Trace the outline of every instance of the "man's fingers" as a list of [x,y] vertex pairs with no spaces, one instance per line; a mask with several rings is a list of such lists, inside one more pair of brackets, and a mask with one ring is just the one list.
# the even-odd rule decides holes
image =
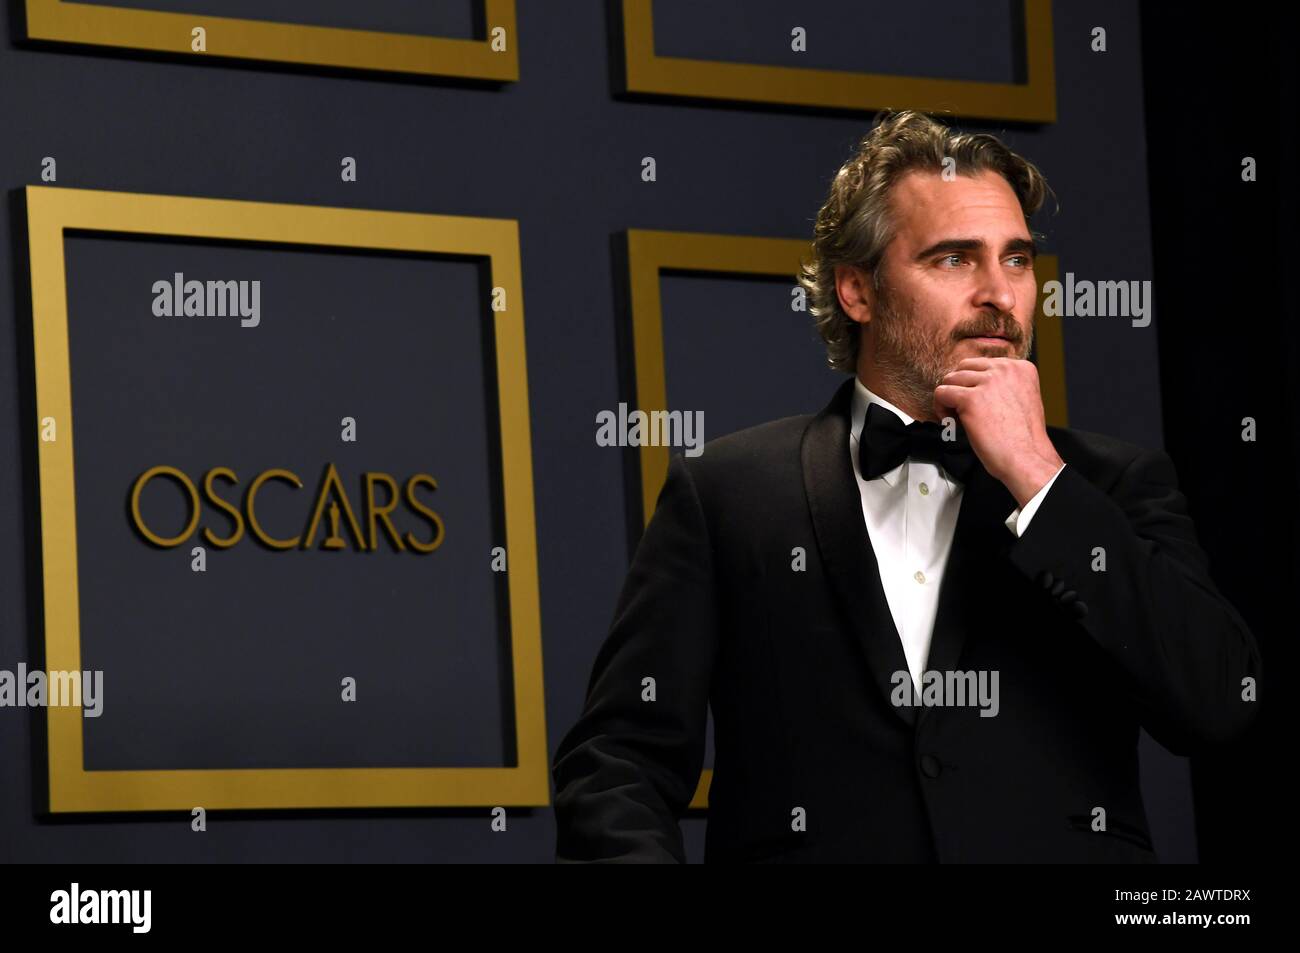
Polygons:
[[934,396],[945,405],[959,409],[967,403],[969,397],[972,393],[972,388],[965,386],[959,386],[944,384],[935,388]]
[[942,380],[944,384],[969,387],[977,384],[987,379],[987,373],[975,370],[955,370],[946,374]]

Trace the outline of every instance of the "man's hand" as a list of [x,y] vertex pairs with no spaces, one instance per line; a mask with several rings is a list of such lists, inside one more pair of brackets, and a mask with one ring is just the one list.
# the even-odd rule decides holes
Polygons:
[[1021,507],[1025,506],[1064,463],[1047,435],[1037,369],[1031,361],[1005,357],[975,357],[962,360],[934,391],[934,409],[940,418],[954,415],[964,429],[976,454],[987,471],[1006,486]]

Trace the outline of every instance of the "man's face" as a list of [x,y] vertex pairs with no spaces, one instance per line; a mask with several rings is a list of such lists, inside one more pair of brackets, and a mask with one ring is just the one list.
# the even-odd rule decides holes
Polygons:
[[1037,287],[1033,269],[1034,246],[1016,195],[1003,177],[990,171],[946,181],[937,173],[910,172],[896,183],[890,197],[896,231],[880,265],[881,286],[864,328],[863,346],[866,359],[875,366],[875,378],[928,413],[936,385],[964,358],[978,356],[1028,357],[1031,348]]

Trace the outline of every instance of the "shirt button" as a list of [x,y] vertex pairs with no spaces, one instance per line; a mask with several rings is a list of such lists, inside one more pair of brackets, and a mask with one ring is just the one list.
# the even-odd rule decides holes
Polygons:
[[925,581],[925,576],[923,572],[918,570],[914,575],[915,580],[919,583],[923,584]]
[[918,488],[921,495],[928,495],[929,490],[928,486],[925,482],[921,482]]

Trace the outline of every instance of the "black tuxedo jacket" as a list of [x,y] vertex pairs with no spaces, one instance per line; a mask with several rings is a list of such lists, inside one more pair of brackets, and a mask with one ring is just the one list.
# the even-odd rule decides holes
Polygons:
[[[982,718],[978,707],[909,707],[893,704],[893,673],[908,670],[864,522],[848,444],[853,380],[848,380],[820,415],[786,418],[711,441],[696,459],[676,454],[618,601],[612,628],[595,661],[583,714],[553,757],[559,861],[685,861],[679,820],[701,777],[708,706],[714,718],[715,757],[706,834],[705,861],[868,862],[1153,862],[1154,856],[1139,787],[1139,725],[1173,753],[1185,754],[1232,739],[1251,722],[1256,704],[1243,699],[1243,678],[1260,676],[1255,638],[1212,582],[1169,456],[1101,435],[1049,426],[1048,434],[1066,465],[1019,539],[1003,523],[1017,503],[1003,485],[978,466],[964,490],[940,596],[926,671],[999,672],[999,712]],[[642,700],[646,677],[654,678],[655,700]]]

